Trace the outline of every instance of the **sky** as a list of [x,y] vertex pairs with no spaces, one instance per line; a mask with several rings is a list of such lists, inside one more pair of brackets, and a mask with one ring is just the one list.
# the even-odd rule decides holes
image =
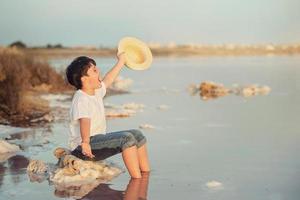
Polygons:
[[172,42],[179,44],[188,44],[192,43],[205,44],[223,44],[227,43],[244,44],[272,43],[276,44],[291,43],[300,43],[300,0],[150,0],[129,0],[125,1],[115,0],[0,0],[0,45],[7,45],[19,39],[29,46],[35,46],[60,43],[65,46],[76,46],[85,45],[114,47],[122,37],[127,36],[136,37],[146,42],[151,42],[165,44]]

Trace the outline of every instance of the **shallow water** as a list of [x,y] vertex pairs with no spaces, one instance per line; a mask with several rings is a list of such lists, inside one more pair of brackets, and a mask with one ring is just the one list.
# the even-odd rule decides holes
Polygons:
[[[112,96],[105,99],[107,103],[120,104],[132,102],[141,103],[146,106],[143,112],[138,112],[135,116],[128,118],[108,120],[108,131],[137,128],[142,124],[150,124],[156,128],[142,130],[148,139],[148,147],[152,170],[150,177],[148,189],[148,199],[264,199],[276,200],[283,199],[299,199],[300,173],[300,160],[298,155],[300,139],[300,108],[299,104],[300,96],[300,57],[273,57],[241,57],[175,58],[156,58],[151,68],[146,71],[132,71],[124,68],[120,74],[125,77],[133,79],[132,93],[116,96]],[[55,189],[45,181],[41,183],[31,183],[26,173],[25,169],[28,159],[41,159],[47,162],[57,162],[51,152],[58,146],[66,146],[67,136],[67,124],[63,119],[51,124],[47,127],[21,131],[15,136],[13,141],[24,146],[24,151],[5,162],[0,164],[0,199],[23,199],[27,197],[34,199],[60,199],[55,194]],[[253,84],[268,85],[272,89],[269,95],[246,98],[231,95],[208,101],[202,101],[199,95],[190,96],[187,90],[188,85],[192,83],[198,84],[206,80],[222,83],[226,86],[231,86],[236,83],[242,85]],[[100,193],[105,194],[107,199],[119,198],[126,189],[130,179],[128,173],[123,173],[106,185],[104,184],[94,190],[94,194]],[[97,59],[97,63],[105,73],[114,63],[113,58]],[[55,60],[51,62],[58,68],[64,67],[69,60]],[[118,155],[108,159],[124,168],[121,156]],[[211,181],[221,182],[222,186],[213,188],[206,186]],[[161,104],[168,105],[170,109],[164,110],[156,109]],[[62,110],[66,109],[64,100]]]

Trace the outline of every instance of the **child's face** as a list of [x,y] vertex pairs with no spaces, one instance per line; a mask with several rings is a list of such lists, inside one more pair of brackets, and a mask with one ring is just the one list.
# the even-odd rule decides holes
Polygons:
[[101,84],[101,80],[100,71],[95,65],[93,65],[88,69],[87,74],[87,76],[84,76],[83,83],[84,84],[89,87],[89,88],[94,89],[100,88]]

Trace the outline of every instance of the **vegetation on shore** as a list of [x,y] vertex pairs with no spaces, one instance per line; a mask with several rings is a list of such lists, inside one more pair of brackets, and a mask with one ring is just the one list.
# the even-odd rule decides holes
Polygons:
[[41,61],[21,50],[16,48],[2,48],[0,51],[0,123],[9,124],[25,124],[33,119],[40,118],[49,112],[48,102],[40,98],[39,95],[44,92],[59,92],[67,90],[71,88],[66,84],[62,75],[57,72],[46,62]]
[[[300,44],[268,44],[246,45],[232,44],[212,45],[190,44],[183,44],[179,45],[174,43],[171,43],[166,45],[162,45],[158,43],[150,43],[148,44],[154,56],[222,56],[253,56],[276,55],[291,55],[300,54]],[[29,55],[33,55],[45,58],[70,57],[85,55],[93,57],[111,57],[116,55],[117,49],[113,47],[104,47],[86,46],[70,47],[66,47],[61,44],[48,44],[44,46],[32,47],[27,46],[26,44],[20,41],[17,41],[8,46],[21,48]]]

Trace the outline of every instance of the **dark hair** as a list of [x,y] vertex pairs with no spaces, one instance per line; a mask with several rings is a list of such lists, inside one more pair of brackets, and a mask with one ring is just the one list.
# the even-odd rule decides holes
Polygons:
[[87,73],[88,69],[92,66],[92,64],[96,66],[96,62],[93,59],[86,56],[82,56],[75,58],[67,68],[66,71],[66,76],[69,83],[78,89],[81,89],[82,87],[81,77],[88,74]]

